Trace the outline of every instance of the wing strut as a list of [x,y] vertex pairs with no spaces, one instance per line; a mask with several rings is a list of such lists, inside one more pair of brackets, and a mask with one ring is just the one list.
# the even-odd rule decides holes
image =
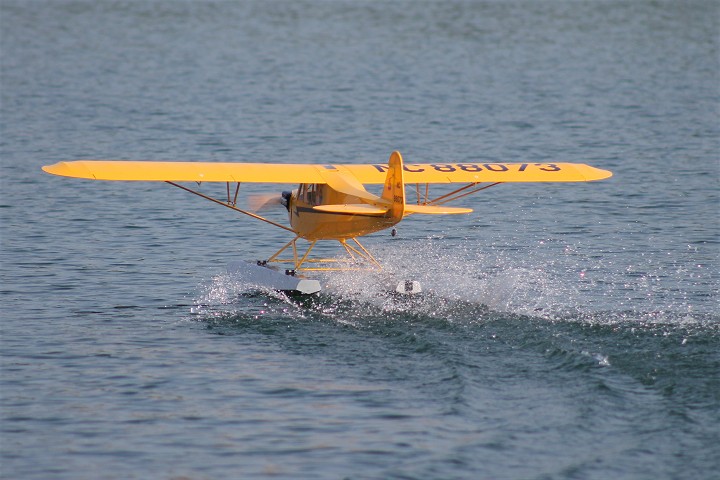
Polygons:
[[237,186],[235,191],[233,200],[230,199],[230,182],[226,182],[227,194],[227,204],[234,206],[238,205],[237,204],[237,198],[239,193],[240,187],[240,182],[237,182]]
[[500,184],[505,182],[498,182],[483,186],[462,194],[460,192],[476,186],[479,184],[477,183],[472,183],[465,186],[454,191],[429,201],[425,204],[430,205],[442,205],[449,202],[457,200],[464,197],[478,192]]
[[416,185],[417,203],[419,205],[425,205],[429,203],[428,201],[429,197],[429,183],[425,183],[425,188],[424,197],[421,193],[420,188],[421,183],[417,183]]
[[[236,207],[235,202],[237,198],[237,190],[236,193],[235,199],[231,204],[229,201],[229,197],[227,203],[176,183],[169,181],[165,182],[169,184],[205,199],[256,219],[262,221],[293,233],[298,234],[294,230],[281,224],[275,222],[263,217],[242,209]],[[228,193],[229,191],[229,183],[228,185]],[[238,191],[239,189],[239,183],[238,185]]]

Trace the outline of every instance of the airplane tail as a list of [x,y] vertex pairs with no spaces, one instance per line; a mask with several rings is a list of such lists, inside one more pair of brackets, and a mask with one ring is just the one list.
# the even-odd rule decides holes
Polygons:
[[389,161],[387,174],[382,195],[382,199],[390,203],[389,210],[390,218],[396,223],[403,219],[405,211],[405,190],[403,176],[403,160],[401,155],[398,151],[394,151],[391,155]]

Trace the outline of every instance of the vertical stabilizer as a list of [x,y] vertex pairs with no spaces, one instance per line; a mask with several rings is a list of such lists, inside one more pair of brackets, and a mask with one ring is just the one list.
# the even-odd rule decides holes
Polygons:
[[389,161],[387,174],[382,195],[382,199],[391,203],[389,213],[392,219],[398,222],[403,218],[405,207],[405,192],[403,176],[403,160],[401,155],[398,151],[394,151],[391,155]]

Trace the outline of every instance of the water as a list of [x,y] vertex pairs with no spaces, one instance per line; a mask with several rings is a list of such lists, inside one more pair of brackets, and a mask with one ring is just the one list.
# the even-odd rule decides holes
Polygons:
[[[558,478],[713,478],[720,467],[720,199],[719,2],[218,2],[0,1],[2,321],[0,476],[10,479],[147,478]],[[477,210],[471,216],[408,218],[395,238],[381,232],[365,242],[392,272],[420,279],[431,293],[412,302],[387,296],[375,275],[339,275],[326,279],[330,292],[309,300],[249,289],[223,275],[227,261],[267,257],[288,237],[162,184],[92,182],[51,177],[40,166],[74,158],[222,161],[326,162],[383,162],[395,148],[410,162],[459,161],[585,162],[615,172],[608,182],[565,185],[501,185],[459,203]]]

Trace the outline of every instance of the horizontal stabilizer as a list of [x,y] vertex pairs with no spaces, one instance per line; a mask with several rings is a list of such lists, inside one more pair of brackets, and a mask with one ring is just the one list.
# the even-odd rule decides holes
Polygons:
[[[363,204],[342,204],[340,205],[322,205],[313,207],[314,210],[331,213],[374,215],[381,216],[388,212],[389,209],[380,207]],[[474,212],[469,208],[454,207],[426,205],[405,204],[405,214],[413,213],[418,214],[464,214]]]
[[405,204],[405,213],[430,214],[464,214],[473,212],[473,210],[469,208],[453,207],[426,205],[421,205]]
[[389,209],[363,204],[340,204],[338,205],[321,205],[312,207],[314,210],[323,212],[345,214],[364,215],[381,216],[387,213]]

